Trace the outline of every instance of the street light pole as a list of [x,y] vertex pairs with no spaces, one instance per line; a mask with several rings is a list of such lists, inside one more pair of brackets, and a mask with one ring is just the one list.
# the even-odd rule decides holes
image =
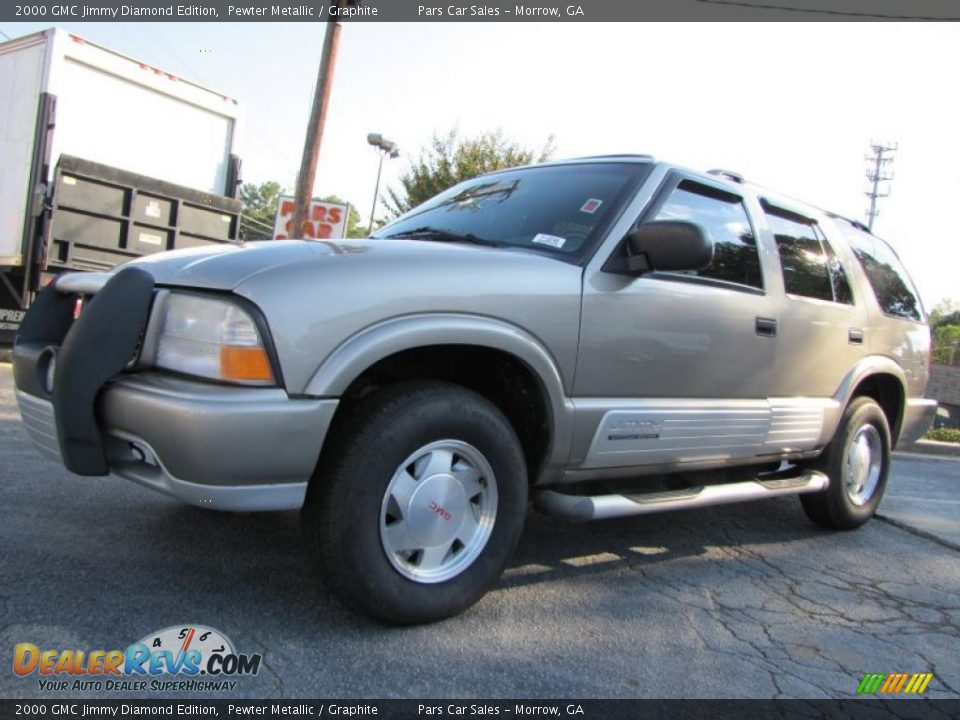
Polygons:
[[392,159],[399,156],[399,150],[394,142],[385,138],[380,133],[370,133],[367,137],[368,143],[376,149],[380,157],[379,160],[378,170],[370,216],[370,220],[368,228],[368,237],[372,232],[372,228],[374,223],[383,163],[385,159]]
[[370,216],[369,226],[368,227],[368,236],[372,234],[372,229],[374,222],[375,210],[377,205],[378,195],[383,163],[385,155],[383,152],[378,152],[379,158],[378,170]]
[[[303,225],[307,217],[313,193],[320,148],[333,80],[341,27],[335,15],[331,13],[328,17],[316,87],[297,182],[292,226],[287,236],[294,238],[301,237]],[[336,0],[329,3],[343,9],[349,4],[348,0]]]

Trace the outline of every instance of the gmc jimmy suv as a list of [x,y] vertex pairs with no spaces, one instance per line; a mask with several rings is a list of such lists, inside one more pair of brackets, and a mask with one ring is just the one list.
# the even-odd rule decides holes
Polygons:
[[25,427],[41,451],[79,475],[117,475],[201,507],[237,511],[299,510],[330,587],[349,606],[392,623],[422,623],[450,616],[470,607],[497,581],[521,534],[529,499],[544,514],[585,521],[797,494],[810,520],[828,529],[854,529],[874,515],[887,483],[892,447],[917,439],[930,424],[936,403],[924,399],[930,338],[919,296],[895,252],[861,225],[749,184],[728,171],[694,172],[642,156],[615,156],[544,164],[496,172],[454,186],[362,240],[261,242],[160,253],[134,261],[109,275],[65,274],[39,296],[23,323],[14,349],[16,392]]

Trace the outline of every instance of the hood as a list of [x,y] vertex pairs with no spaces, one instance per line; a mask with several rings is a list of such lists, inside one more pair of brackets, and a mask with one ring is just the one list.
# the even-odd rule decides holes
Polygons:
[[387,240],[363,239],[359,240],[327,241],[296,240],[251,242],[240,245],[222,245],[171,251],[137,259],[127,264],[150,272],[157,284],[221,290],[232,290],[258,276],[283,276],[283,268],[346,270],[345,265],[335,263],[363,258],[363,262],[345,264],[369,268],[371,263],[378,266],[396,263],[425,267],[436,261],[445,266],[472,263],[481,259],[489,263],[493,258],[508,263],[557,265],[559,261],[541,254],[517,250],[482,247],[465,244],[393,239]]
[[283,266],[309,261],[332,253],[328,243],[305,241],[264,241],[236,245],[230,244],[206,246],[166,252],[139,258],[127,264],[145,270],[153,276],[157,284],[194,287],[207,289],[230,290],[256,274]]

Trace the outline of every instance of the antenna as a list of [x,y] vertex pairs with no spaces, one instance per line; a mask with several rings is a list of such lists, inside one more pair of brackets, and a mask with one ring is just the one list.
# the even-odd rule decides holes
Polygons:
[[881,183],[890,183],[894,178],[894,174],[890,168],[894,159],[893,155],[898,148],[898,143],[884,143],[871,141],[870,149],[871,153],[866,156],[867,166],[866,177],[869,183],[869,188],[865,193],[870,199],[869,208],[867,214],[867,228],[872,232],[874,221],[879,215],[877,204],[878,199],[890,196],[890,185],[884,187]]

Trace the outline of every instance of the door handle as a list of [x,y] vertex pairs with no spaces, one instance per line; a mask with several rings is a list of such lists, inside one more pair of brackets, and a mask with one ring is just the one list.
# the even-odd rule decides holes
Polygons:
[[864,333],[862,329],[858,328],[850,328],[848,334],[848,339],[851,344],[863,345],[864,340]]
[[756,317],[755,324],[755,330],[757,335],[769,337],[774,337],[777,333],[777,320],[773,318],[761,317]]

